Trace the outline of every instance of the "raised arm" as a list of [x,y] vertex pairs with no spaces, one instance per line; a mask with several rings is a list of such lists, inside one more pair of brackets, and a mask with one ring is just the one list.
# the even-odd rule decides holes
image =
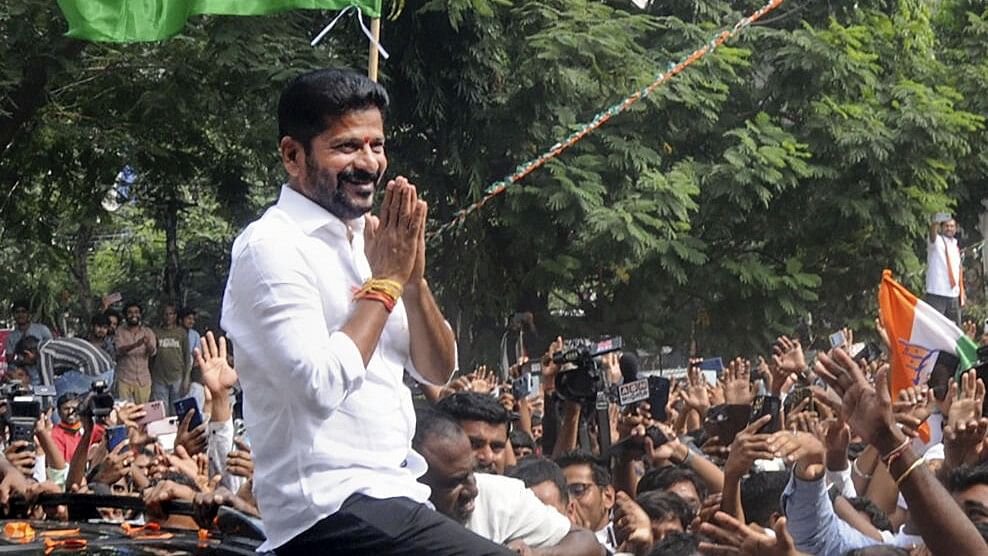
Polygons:
[[878,450],[908,504],[913,522],[933,554],[988,554],[988,547],[975,527],[923,463],[923,459],[911,450],[908,438],[899,430],[892,413],[892,403],[888,385],[888,366],[883,367],[877,374],[874,387],[869,383],[858,366],[846,352],[838,348],[832,359],[825,354],[818,355],[817,373],[843,397],[843,415],[853,431]]

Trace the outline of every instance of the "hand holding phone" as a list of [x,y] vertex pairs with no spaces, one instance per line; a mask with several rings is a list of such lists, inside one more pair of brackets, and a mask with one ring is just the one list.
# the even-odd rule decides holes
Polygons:
[[189,425],[189,431],[196,428],[203,423],[202,416],[198,406],[197,400],[193,397],[189,397],[178,400],[174,402],[175,415],[181,420],[191,411],[194,412]]

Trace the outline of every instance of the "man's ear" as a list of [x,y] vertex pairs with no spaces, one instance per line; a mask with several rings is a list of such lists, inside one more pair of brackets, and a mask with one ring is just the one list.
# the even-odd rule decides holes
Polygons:
[[306,162],[305,157],[305,150],[302,144],[290,136],[284,136],[279,143],[279,148],[283,164],[287,173],[293,178],[299,177],[304,171]]
[[612,509],[615,504],[616,498],[616,494],[615,490],[612,485],[608,485],[602,489],[603,506],[608,510]]

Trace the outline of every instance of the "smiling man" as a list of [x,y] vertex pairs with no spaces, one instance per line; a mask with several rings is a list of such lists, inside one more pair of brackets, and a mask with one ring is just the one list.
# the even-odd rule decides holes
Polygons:
[[389,98],[382,86],[353,71],[329,69],[304,74],[289,82],[278,104],[280,158],[288,177],[277,202],[236,239],[221,320],[236,349],[237,368],[244,394],[244,415],[255,458],[254,492],[262,512],[267,541],[261,548],[280,554],[323,554],[332,550],[347,554],[501,554],[506,550],[473,534],[425,506],[430,489],[415,480],[427,470],[424,459],[409,447],[416,423],[410,393],[402,382],[404,369],[419,381],[444,385],[455,368],[454,337],[435,302],[425,279],[425,202],[418,199],[416,188],[401,176],[387,183],[378,218],[368,215],[389,164],[385,152],[384,114]]
[[569,556],[603,556],[604,550],[589,530],[572,526],[569,519],[552,507],[545,504],[519,479],[484,473],[475,473],[475,453],[466,432],[452,416],[438,411],[429,410],[418,413],[413,447],[425,457],[430,470],[419,480],[431,488],[431,500],[437,511],[464,525],[468,529],[496,543],[506,545],[519,553],[534,556],[564,555]]

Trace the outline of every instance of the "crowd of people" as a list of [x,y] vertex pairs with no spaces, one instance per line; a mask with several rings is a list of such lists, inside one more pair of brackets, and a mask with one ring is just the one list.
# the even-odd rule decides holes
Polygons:
[[[378,215],[369,214],[386,169],[384,116],[389,101],[384,87],[350,70],[321,70],[301,75],[287,85],[278,105],[279,149],[288,178],[276,202],[235,241],[220,323],[229,338],[195,332],[195,311],[164,305],[159,328],[146,327],[139,303],[97,314],[84,336],[56,338],[32,319],[26,303],[15,303],[2,408],[6,430],[0,467],[0,504],[49,492],[103,493],[144,498],[144,511],[100,509],[100,519],[209,530],[222,506],[241,515],[267,539],[257,550],[279,554],[582,555],[988,555],[988,418],[980,362],[968,370],[956,361],[937,366],[927,382],[889,394],[889,337],[875,321],[886,348],[858,349],[848,329],[828,349],[804,350],[804,338],[779,337],[756,361],[737,357],[714,367],[692,359],[683,377],[648,384],[648,399],[622,399],[622,388],[642,384],[632,353],[570,358],[563,338],[509,368],[458,371],[455,337],[434,299],[426,275],[426,205],[409,179],[400,176],[386,183]],[[964,299],[953,242],[941,248],[931,235],[930,259],[943,255],[944,283],[928,291],[959,311]],[[27,510],[36,518],[86,519],[69,508],[37,506]],[[195,518],[168,512],[176,501],[192,502]],[[48,403],[25,406],[29,391]],[[973,340],[978,327],[964,327]]]
[[[613,353],[599,358],[596,372],[609,396],[609,447],[603,447],[593,400],[566,398],[554,388],[561,373],[587,371],[552,359],[566,348],[559,337],[535,365],[536,389],[517,396],[517,378],[534,371],[527,359],[500,373],[483,367],[459,374],[443,386],[420,384],[412,449],[424,459],[426,472],[416,479],[427,488],[430,506],[469,531],[522,554],[749,555],[981,554],[988,532],[988,416],[982,415],[986,387],[972,368],[955,381],[951,372],[935,372],[927,384],[905,390],[894,400],[888,396],[886,355],[852,357],[848,343],[807,357],[799,340],[781,336],[764,358],[730,360],[711,382],[693,359],[685,377],[672,380],[666,407],[657,410],[644,401],[621,406],[614,391],[619,385],[638,380],[634,355]],[[144,373],[116,374],[113,410],[102,419],[85,410],[87,389],[59,391],[55,403],[35,422],[34,441],[5,437],[1,498],[62,491],[144,497],[146,514],[104,508],[99,518],[124,522],[154,520],[170,528],[209,528],[219,506],[225,505],[265,523],[253,493],[253,461],[250,442],[234,418],[238,376],[224,338],[195,332],[194,312],[163,306],[161,329],[143,328],[139,306],[130,304],[124,312],[129,335],[121,336],[113,308],[93,319],[88,333],[80,338],[112,360],[110,375],[140,349]],[[83,372],[89,360],[72,369],[60,353],[43,372],[34,365],[58,338],[25,317],[24,305],[17,304],[11,362],[4,382],[24,386],[57,384],[65,373]],[[158,435],[148,416],[149,401],[171,403],[193,391],[190,382],[203,389],[202,424],[193,424],[194,412],[177,416],[177,428]],[[770,433],[772,415],[753,418],[752,405],[766,395],[780,400],[779,425]],[[167,501],[184,500],[206,508],[201,519],[166,515]],[[174,374],[155,372],[157,351],[178,345]],[[110,449],[107,428],[126,426],[126,440]],[[34,509],[34,517],[72,518],[64,508]],[[104,366],[97,365],[89,381],[106,378]]]

